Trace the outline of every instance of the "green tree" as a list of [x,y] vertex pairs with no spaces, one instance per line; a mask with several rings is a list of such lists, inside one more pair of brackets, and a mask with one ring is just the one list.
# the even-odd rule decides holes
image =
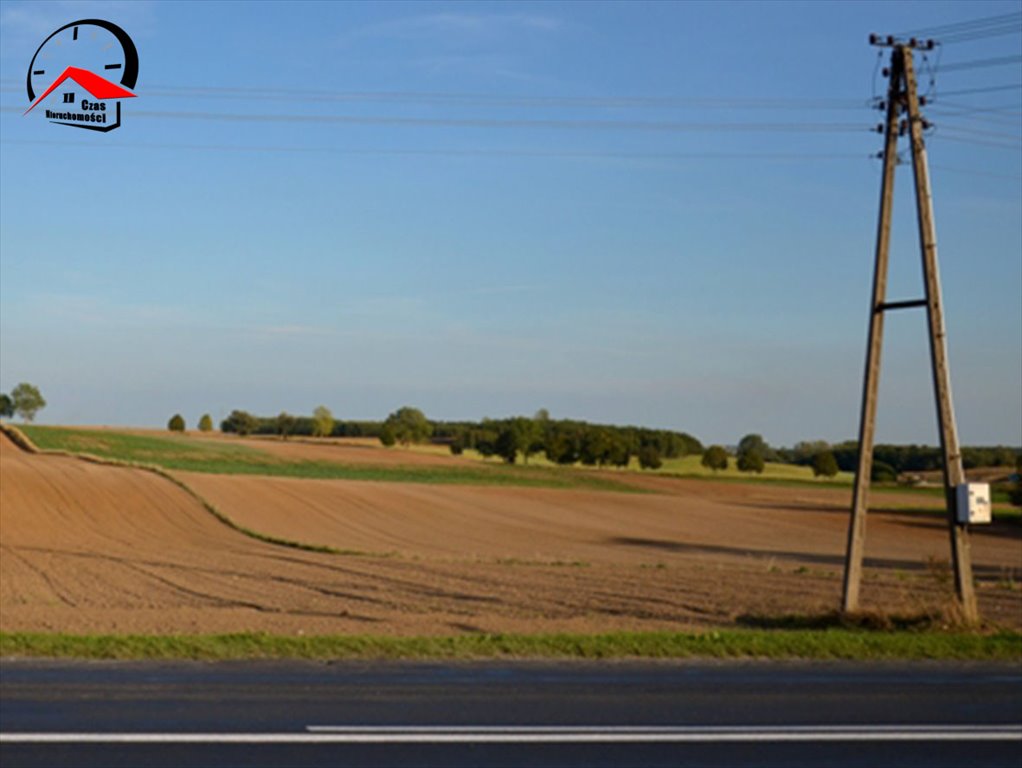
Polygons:
[[610,436],[609,446],[604,454],[602,463],[606,463],[618,467],[626,467],[629,463],[631,456],[631,452],[629,443],[625,436],[616,430]]
[[286,412],[281,412],[276,418],[274,422],[274,427],[275,431],[282,439],[286,440],[289,435],[295,430],[296,418],[292,415]]
[[233,410],[227,418],[221,422],[221,431],[225,433],[235,433],[241,436],[246,436],[254,432],[259,424],[257,417],[245,411],[239,410]]
[[544,412],[542,408],[535,418],[521,417],[516,417],[513,422],[519,449],[523,457],[523,463],[527,464],[530,456],[543,450],[544,442],[545,427],[548,417],[541,417]]
[[552,425],[548,430],[545,443],[545,454],[550,461],[563,465],[575,464],[579,457],[579,446],[580,440],[577,431],[566,423]]
[[1022,507],[1022,453],[1016,457],[1015,466],[1015,476],[1013,486],[1009,492],[1009,498],[1012,505]]
[[209,432],[213,430],[213,422],[210,414],[207,413],[202,415],[198,423],[198,429],[202,432]]
[[405,406],[390,414],[385,422],[385,426],[390,426],[394,439],[404,445],[424,442],[432,435],[433,427],[421,410],[411,407]]
[[826,441],[820,440],[813,441],[803,441],[796,443],[794,447],[790,452],[790,461],[795,464],[802,465],[811,465],[817,455],[822,452],[831,450],[830,446]]
[[13,404],[14,412],[21,416],[26,422],[32,422],[37,412],[46,406],[46,402],[37,387],[29,383],[23,382],[15,386],[11,393],[10,397]]
[[327,437],[331,435],[333,431],[335,422],[330,409],[325,406],[321,405],[314,409],[312,418],[313,424],[313,435],[317,437]]
[[612,440],[609,430],[596,426],[588,426],[582,434],[580,449],[580,458],[583,464],[590,466],[598,464],[603,464],[612,447]]
[[185,421],[181,414],[175,414],[168,420],[168,430],[176,432],[184,432],[186,427]]
[[701,462],[702,466],[710,469],[715,472],[728,469],[729,459],[727,452],[722,446],[716,445],[711,445],[704,451]]
[[764,470],[765,466],[765,462],[761,454],[754,450],[739,455],[736,461],[736,465],[739,470],[745,472],[753,472],[761,474]]
[[759,434],[748,434],[740,440],[736,454],[736,466],[740,471],[762,473],[765,467],[766,458],[771,454],[769,447]]
[[639,465],[643,469],[659,469],[662,465],[659,449],[655,445],[647,444],[640,447],[638,454]]
[[520,436],[517,432],[513,424],[507,424],[499,430],[494,446],[495,453],[503,459],[507,464],[514,464],[516,460],[519,448]]
[[382,445],[386,447],[391,447],[395,445],[396,441],[394,430],[390,424],[385,423],[380,429],[379,438]]
[[831,477],[836,476],[839,470],[835,456],[831,451],[827,450],[819,453],[814,457],[812,466],[814,477]]
[[882,461],[874,460],[872,464],[870,475],[873,482],[896,482],[898,478],[898,473],[892,466]]
[[14,415],[14,403],[10,396],[6,394],[0,394],[0,418],[9,418]]

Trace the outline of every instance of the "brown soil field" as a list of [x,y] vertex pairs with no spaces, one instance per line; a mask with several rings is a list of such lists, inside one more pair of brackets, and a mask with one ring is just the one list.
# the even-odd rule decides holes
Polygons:
[[[841,492],[679,480],[646,494],[304,480],[181,474],[181,479],[239,523],[269,534],[371,553],[363,556],[312,553],[256,541],[222,524],[191,495],[155,473],[21,451],[0,436],[0,631],[186,633],[260,630],[283,633],[427,634],[678,629],[735,625],[756,616],[830,611],[838,605],[846,513],[837,507]],[[938,519],[876,514],[870,521],[863,603],[899,611],[931,610],[945,605],[950,594],[946,535]],[[973,537],[982,612],[996,623],[1022,629],[1022,525],[997,524]]]

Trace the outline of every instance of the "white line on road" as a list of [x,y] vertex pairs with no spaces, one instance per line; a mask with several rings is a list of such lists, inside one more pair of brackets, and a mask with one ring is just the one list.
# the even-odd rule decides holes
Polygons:
[[906,726],[772,726],[732,727],[584,726],[453,726],[310,726],[306,732],[260,733],[0,733],[0,743],[15,744],[89,743],[112,744],[400,744],[615,743],[811,742],[974,741],[1022,741],[1022,725],[998,726],[911,725]]

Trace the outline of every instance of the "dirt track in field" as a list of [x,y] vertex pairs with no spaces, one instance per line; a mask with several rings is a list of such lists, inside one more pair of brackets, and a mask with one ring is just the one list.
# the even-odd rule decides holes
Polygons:
[[[181,475],[194,488],[238,522],[271,534],[390,556],[320,555],[263,543],[225,527],[189,494],[154,473],[87,463],[76,459],[24,453],[0,436],[0,629],[79,632],[213,632],[259,630],[285,633],[447,634],[470,631],[595,631],[731,625],[741,615],[828,611],[837,605],[846,516],[829,492],[681,481],[657,494],[638,494]],[[945,573],[925,566],[929,554],[946,560],[946,536],[937,519],[875,515],[870,521],[868,558],[890,561],[868,570],[863,600],[911,611],[940,605],[949,594]],[[997,526],[973,539],[982,607],[988,618],[1022,628],[1022,592],[995,583],[1022,570],[1022,529]]]

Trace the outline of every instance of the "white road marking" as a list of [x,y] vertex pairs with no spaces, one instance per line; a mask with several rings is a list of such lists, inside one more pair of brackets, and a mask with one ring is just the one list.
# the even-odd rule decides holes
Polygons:
[[0,743],[18,744],[88,743],[111,744],[461,744],[624,743],[828,742],[963,741],[1022,741],[1022,725],[999,726],[941,725],[875,726],[722,726],[716,727],[596,726],[327,726],[308,726],[307,732],[259,733],[46,733],[0,732]]

